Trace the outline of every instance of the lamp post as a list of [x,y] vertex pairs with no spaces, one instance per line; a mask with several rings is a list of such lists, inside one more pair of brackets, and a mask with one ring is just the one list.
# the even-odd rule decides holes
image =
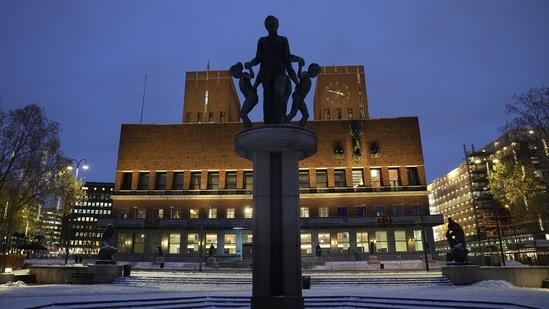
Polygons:
[[[490,201],[492,206],[492,210],[495,216],[496,225],[499,247],[499,249],[502,261],[502,266],[506,266],[505,257],[503,249],[503,245],[502,241],[501,230],[498,213],[498,210],[496,209],[496,205],[495,201],[492,196],[492,200]],[[495,159],[491,161],[485,159],[486,163],[486,180],[488,184],[488,189],[490,186],[490,182],[489,178],[491,169],[490,162],[495,163],[496,163],[500,160],[496,159]],[[489,192],[490,194],[491,196],[491,192]]]
[[[73,204],[73,209],[71,210],[68,218],[67,219],[67,223],[66,244],[65,265],[67,265],[68,261],[70,245],[71,237],[71,219],[73,219],[74,215],[74,206]],[[67,166],[67,170],[71,170],[75,169],[75,177],[78,182],[78,175],[80,166],[83,162],[82,168],[86,170],[87,169],[89,168],[88,164],[86,159],[79,159],[81,160],[71,159],[71,164]]]

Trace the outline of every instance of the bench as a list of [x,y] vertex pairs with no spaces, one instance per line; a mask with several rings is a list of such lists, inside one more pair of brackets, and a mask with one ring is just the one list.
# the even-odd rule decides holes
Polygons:
[[93,284],[95,274],[91,273],[73,273],[69,279],[67,281],[68,284]]

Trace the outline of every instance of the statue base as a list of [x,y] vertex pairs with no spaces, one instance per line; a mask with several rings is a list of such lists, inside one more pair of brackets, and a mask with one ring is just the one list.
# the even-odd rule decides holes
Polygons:
[[116,265],[117,263],[116,261],[108,260],[96,260],[95,263],[97,265]]

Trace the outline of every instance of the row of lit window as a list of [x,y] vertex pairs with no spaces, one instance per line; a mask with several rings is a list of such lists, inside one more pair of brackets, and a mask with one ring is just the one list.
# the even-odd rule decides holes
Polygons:
[[107,215],[111,214],[111,209],[83,209],[75,208],[74,211],[74,213],[79,214],[90,214],[103,215]]
[[[158,247],[168,248],[168,254],[181,254],[184,247],[184,253],[191,254],[200,252],[200,248],[205,251],[210,250],[227,254],[237,254],[238,236],[234,233],[226,233],[222,235],[224,243],[218,242],[218,233],[206,233],[202,240],[199,233],[170,233],[166,239],[162,233],[147,234],[148,241],[143,233],[118,233],[117,247],[121,253],[145,253],[145,244],[149,243],[149,252],[156,252]],[[393,239],[389,239],[387,230],[377,230],[371,235],[366,231],[357,231],[353,243],[360,252],[389,252],[389,246],[393,247],[396,252],[423,251],[423,243],[421,230],[408,231],[404,230],[393,230]],[[321,231],[316,233],[315,241],[313,243],[313,234],[305,232],[300,234],[301,252],[307,254],[316,252],[317,244],[321,250],[329,250],[337,248],[341,252],[348,252],[351,247],[350,232],[337,232],[334,238],[330,232]],[[251,233],[242,233],[240,244],[253,244],[253,238]],[[205,246],[200,246],[203,241]],[[222,248],[218,248],[221,244]]]
[[[218,208],[207,208],[202,214],[200,209],[188,209],[188,219],[197,219],[201,218],[218,219]],[[392,216],[416,215],[422,215],[422,205],[411,205],[411,213],[406,215],[404,205],[394,205],[392,208]],[[170,219],[179,219],[183,218],[183,210],[180,208],[170,208],[168,215]],[[142,219],[147,218],[147,208],[136,208],[134,210],[133,218]],[[373,210],[374,216],[383,216],[387,215],[386,210],[386,206],[382,205],[374,205]],[[361,217],[367,216],[367,210],[366,206],[355,206],[355,217]],[[348,217],[348,207],[344,206],[337,206],[337,217]],[[154,208],[152,214],[152,218],[164,218],[165,214],[164,209],[160,208]],[[225,208],[225,219],[234,219],[236,214],[235,208]],[[118,212],[118,218],[130,218],[130,210],[127,208],[121,208]],[[318,217],[329,217],[329,207],[318,207]],[[311,216],[311,212],[309,207],[300,207],[300,217],[307,218]],[[253,218],[253,208],[249,207],[245,207],[242,216],[244,218]]]

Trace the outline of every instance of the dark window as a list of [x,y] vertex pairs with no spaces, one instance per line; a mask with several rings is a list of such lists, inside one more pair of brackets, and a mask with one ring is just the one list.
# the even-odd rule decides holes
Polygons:
[[420,205],[412,205],[412,215],[422,215],[422,206]]
[[139,183],[138,190],[148,190],[149,186],[149,173],[147,172],[143,172],[145,173],[139,173]]
[[175,190],[183,190],[184,176],[183,172],[174,172],[173,177],[172,189]]
[[309,171],[307,170],[300,170],[299,173],[299,187],[302,188],[308,188],[310,187],[309,176]]
[[404,214],[404,207],[401,205],[396,205],[394,206],[393,207],[393,216],[403,216]]
[[237,173],[235,172],[226,172],[226,181],[225,188],[228,189],[236,189],[237,187]]
[[362,217],[366,216],[366,207],[364,206],[359,206],[357,207],[356,208],[356,217]]
[[155,186],[155,190],[165,190],[166,188],[166,173],[164,172],[156,173],[156,174]]
[[217,172],[208,172],[208,189],[211,190],[215,190],[219,189],[219,173]]
[[342,206],[338,206],[340,207],[337,207],[337,216],[340,217],[346,217],[348,216],[347,211],[347,207]]
[[345,170],[341,169],[339,170],[335,170],[334,173],[334,179],[335,187],[346,187]]
[[408,185],[412,186],[415,185],[419,185],[419,179],[418,174],[417,167],[407,167],[407,171]]
[[327,188],[328,186],[327,175],[327,171],[325,170],[317,170],[316,173],[316,187],[319,188]]
[[379,205],[381,206],[374,206],[374,214],[377,216],[385,216],[385,206]]
[[131,190],[132,180],[132,173],[130,172],[124,172],[122,176],[122,179],[121,190]]
[[244,172],[244,185],[246,190],[253,190],[253,172]]

